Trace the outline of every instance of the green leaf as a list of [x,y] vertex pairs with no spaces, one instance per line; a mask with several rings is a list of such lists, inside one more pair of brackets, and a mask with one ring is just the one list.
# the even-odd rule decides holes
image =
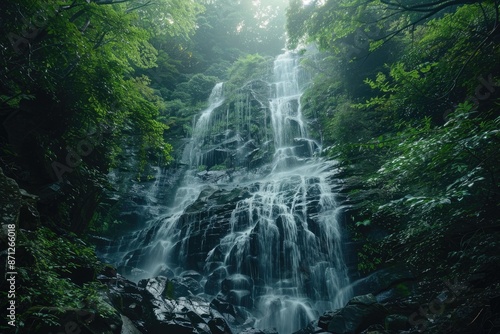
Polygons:
[[371,221],[367,219],[368,220],[360,221],[356,222],[355,225],[359,227],[360,226],[369,226],[371,223]]

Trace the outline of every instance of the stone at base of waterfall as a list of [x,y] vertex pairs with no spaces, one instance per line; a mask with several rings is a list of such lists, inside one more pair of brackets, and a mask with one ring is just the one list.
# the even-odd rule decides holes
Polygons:
[[231,326],[231,327],[237,331],[241,330],[245,330],[254,326],[257,319],[243,306],[236,306],[227,301],[226,297],[220,293],[216,298],[214,298],[210,304],[210,307],[220,313],[224,318]]
[[293,333],[291,334],[329,334],[329,332],[326,332],[318,326],[318,321],[317,320],[310,322],[306,327],[300,330]]
[[276,330],[272,329],[265,329],[263,330],[259,329],[251,328],[243,331],[239,332],[239,334],[279,334]]
[[245,324],[248,318],[248,314],[241,308],[234,305],[225,301],[223,296],[217,296],[217,298],[214,298],[210,304],[210,307],[216,310],[222,314],[229,322],[231,324],[236,326]]
[[251,277],[244,275],[238,274],[234,274],[228,277],[227,277],[221,281],[220,290],[221,291],[218,298],[235,306],[240,306],[245,307],[251,309],[254,305],[254,301],[252,297],[253,281]]
[[409,317],[408,315],[394,314],[389,314],[385,319],[385,323],[384,327],[389,330],[407,330],[410,328]]
[[[190,292],[195,295],[196,295],[203,292],[205,290],[204,289],[199,282],[195,278],[191,277],[182,277],[178,279],[179,283],[187,287]],[[177,279],[173,279],[172,281],[176,280]]]
[[221,284],[222,280],[226,278],[228,275],[227,270],[226,268],[222,266],[222,262],[220,262],[220,264],[218,268],[214,269],[210,275],[209,275],[205,284],[204,289],[205,293],[212,295],[217,295],[221,289]]
[[245,275],[239,274],[233,274],[226,278],[221,282],[221,290],[223,293],[227,293],[231,290],[252,290],[253,286],[253,279],[250,277]]
[[403,266],[396,266],[394,267],[384,268],[373,273],[366,277],[354,282],[352,288],[355,295],[362,295],[370,293],[374,294],[379,302],[385,302],[396,299],[400,297],[401,287],[405,286],[404,290],[411,289],[414,282],[415,278],[409,269]]
[[[15,332],[20,334],[41,333],[83,333],[82,328],[86,334],[99,334],[103,333],[112,334],[118,334],[122,333],[122,326],[123,322],[119,313],[108,305],[109,308],[105,314],[95,311],[95,307],[78,309],[78,308],[35,306],[30,308],[30,312],[25,313],[26,319],[23,320],[30,326],[21,327]],[[44,319],[52,319],[51,323],[44,321]],[[104,304],[99,305],[104,307]]]
[[[141,280],[138,286],[118,275],[114,278],[103,276],[103,282],[108,284],[109,291],[108,296],[113,306],[125,316],[129,318],[133,325],[142,333],[161,333],[192,334],[233,334],[223,316],[215,309],[211,305],[207,300],[191,294],[187,297],[174,298],[168,297],[175,293],[175,279],[170,280],[163,276]],[[188,279],[198,284],[195,279],[189,277],[179,278],[179,280]]]
[[174,271],[164,264],[163,264],[159,266],[154,273],[154,276],[164,276],[168,278],[174,278],[175,276],[175,275]]
[[198,282],[200,282],[203,278],[203,274],[202,276],[199,272],[192,270],[186,270],[188,271],[183,271],[179,276],[183,278],[185,277],[189,277],[196,280]]
[[371,294],[358,296],[351,299],[346,306],[338,310],[326,312],[318,321],[318,325],[321,329],[338,334],[345,334],[358,333],[363,330],[374,324],[383,324],[387,312],[383,306],[377,302],[376,298]]
[[254,305],[254,300],[253,300],[251,291],[247,290],[231,290],[227,295],[227,299],[230,303],[234,305],[241,306],[251,309]]
[[144,279],[138,282],[138,287],[144,288],[152,294],[156,299],[160,296],[166,298],[176,298],[193,296],[203,291],[202,286],[194,279],[190,277],[177,278],[169,279],[163,276],[159,276],[154,278]]
[[123,323],[122,327],[121,332],[120,334],[141,334],[141,332],[136,328],[131,320],[127,317],[123,315],[121,315],[121,318]]

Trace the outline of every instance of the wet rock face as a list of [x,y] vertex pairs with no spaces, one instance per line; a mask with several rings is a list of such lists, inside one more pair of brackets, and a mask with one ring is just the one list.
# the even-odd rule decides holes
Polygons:
[[263,330],[251,328],[252,329],[248,329],[241,332],[238,333],[240,334],[278,334],[278,332],[274,330]]
[[[329,242],[318,242],[325,233],[325,228],[317,218],[320,213],[323,181],[318,177],[310,177],[305,181],[299,176],[291,174],[289,182],[280,185],[282,200],[271,207],[265,204],[274,200],[272,192],[261,190],[275,186],[271,183],[248,183],[244,186],[210,184],[203,188],[195,201],[184,210],[176,223],[179,236],[164,264],[158,267],[152,275],[157,277],[160,272],[165,276],[139,281],[138,287],[146,290],[157,299],[190,300],[200,295],[212,299],[210,306],[225,318],[231,326],[242,329],[252,326],[256,320],[250,313],[268,302],[261,298],[269,292],[269,282],[277,282],[275,288],[281,291],[290,291],[297,288],[297,280],[303,282],[302,293],[312,299],[324,298],[329,295],[326,285],[319,283],[323,274],[329,270],[327,260],[316,264],[315,259],[327,258]],[[140,314],[176,313],[163,306],[154,305],[157,312],[140,308],[137,295],[129,296],[133,312]],[[278,313],[281,307],[291,307],[302,325],[312,320],[307,310],[312,306],[306,305],[301,309],[287,304],[283,298],[283,305],[277,306]],[[128,265],[139,266],[141,261],[147,258],[142,248],[129,252]],[[294,262],[290,256],[296,251],[303,252],[303,262]],[[140,231],[146,241],[159,225],[155,225],[149,230]],[[294,205],[301,208],[292,214],[284,214],[285,208]],[[271,328],[276,315],[272,313],[264,326]],[[266,219],[258,214],[267,210],[272,224],[266,224]],[[177,330],[182,332],[189,319],[183,318]],[[292,241],[285,239],[296,233],[297,237]],[[138,320],[125,313],[133,322]],[[269,267],[263,260],[269,260]],[[262,249],[269,246],[273,249]],[[260,277],[255,280],[250,277]],[[269,259],[262,258],[270,255]]]
[[176,259],[180,259],[186,269],[204,272],[205,261],[209,252],[218,245],[222,237],[228,233],[231,229],[230,223],[231,215],[237,204],[238,200],[246,198],[250,196],[249,192],[245,189],[240,189],[224,190],[220,189],[205,197],[200,197],[196,202],[191,205],[181,217],[179,222],[181,227],[180,236],[180,240],[174,253],[172,258]]
[[247,311],[240,307],[234,305],[227,301],[223,295],[214,298],[210,304],[210,306],[216,310],[221,314],[227,319],[230,325],[234,327],[241,327],[248,323],[248,322],[252,320]]
[[333,311],[328,312],[319,318],[318,326],[325,331],[334,333],[343,334],[358,333],[367,328],[371,325],[379,323],[381,324],[387,312],[382,305],[378,303],[372,294],[357,296],[350,300],[348,304],[343,308]]
[[257,168],[263,164],[271,161],[274,150],[272,139],[272,132],[269,96],[271,92],[269,83],[262,80],[254,80],[249,82],[235,92],[233,97],[214,109],[210,118],[201,132],[204,136],[199,138],[202,142],[196,143],[199,158],[196,164],[210,170],[215,167],[219,169],[231,169],[236,167]]
[[242,306],[247,308],[252,309],[254,305],[253,294],[253,281],[251,277],[244,275],[238,274],[234,274],[222,280],[220,288],[220,293],[224,298],[228,302],[233,305],[238,306]]
[[319,327],[318,326],[318,321],[315,320],[308,324],[307,326],[300,330],[293,333],[294,334],[327,334],[330,332],[325,331]]
[[362,295],[370,293],[374,294],[378,302],[384,302],[393,300],[399,297],[405,297],[401,292],[408,291],[414,290],[415,278],[409,269],[401,265],[401,266],[388,267],[377,271],[353,283],[353,291],[355,295]]
[[189,289],[188,281],[191,285],[200,284],[192,277],[186,277],[174,279],[170,279],[160,276],[153,278],[141,280],[137,285],[119,275],[111,277],[99,276],[101,281],[109,286],[108,296],[112,304],[131,322],[126,324],[129,329],[133,328],[143,333],[209,334],[233,334],[224,318],[214,306],[206,300],[200,297],[195,297]]
[[[275,251],[279,265],[274,268],[273,276],[277,277],[292,276],[297,273],[290,272],[286,256],[289,251],[283,237],[287,234],[291,224],[289,216],[279,214],[280,208],[276,204],[275,211],[270,213],[275,216],[276,231],[269,231],[263,230],[262,224],[256,224],[259,219],[258,212],[263,209],[269,199],[255,194],[262,185],[255,184],[246,187],[226,188],[209,188],[201,193],[198,199],[188,207],[179,219],[180,233],[179,240],[171,256],[172,260],[183,265],[185,269],[199,271],[207,276],[206,293],[214,295],[219,292],[218,287],[224,277],[220,276],[222,272],[217,273],[213,272],[224,264],[228,275],[238,272],[248,276],[257,277],[260,271],[268,269],[259,265],[259,254],[262,250],[262,234],[267,233],[276,234],[278,244]],[[303,249],[307,249],[306,233],[312,232],[319,239],[323,229],[314,217],[319,213],[321,196],[320,180],[312,178],[304,186],[307,190],[305,194],[305,207],[293,216],[296,225],[299,242],[305,244],[297,246]],[[244,243],[246,258],[241,258],[241,250],[236,247],[231,250],[225,249],[221,240],[231,232],[245,231],[248,227],[254,225],[251,231],[241,232],[240,238]],[[296,180],[292,179],[288,188],[282,188],[285,204],[291,207],[296,199],[296,186],[302,181],[298,176]],[[300,269],[305,277],[309,271],[307,263],[314,264],[314,259],[300,263]],[[328,251],[326,242],[318,245],[318,251],[326,254]],[[303,230],[304,223],[307,227],[308,231]],[[250,201],[254,209],[249,208]],[[305,254],[306,258],[312,254]],[[302,213],[307,212],[307,216]]]

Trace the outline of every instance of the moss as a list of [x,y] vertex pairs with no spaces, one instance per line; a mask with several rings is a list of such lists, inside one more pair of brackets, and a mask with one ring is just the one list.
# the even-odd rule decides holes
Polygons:
[[163,296],[166,298],[171,299],[175,299],[175,291],[173,282],[169,280],[170,281],[167,281],[164,292],[163,291]]

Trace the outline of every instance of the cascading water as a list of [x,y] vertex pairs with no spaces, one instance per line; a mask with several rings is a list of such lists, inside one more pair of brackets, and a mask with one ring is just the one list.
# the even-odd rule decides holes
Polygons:
[[193,132],[192,140],[184,151],[184,153],[189,155],[187,158],[184,154],[183,160],[188,160],[191,166],[198,166],[204,164],[203,155],[201,151],[201,147],[210,130],[210,123],[212,112],[224,102],[223,91],[223,82],[216,84],[209,97],[209,107],[202,112],[195,125]]
[[[317,317],[314,311],[342,307],[348,300],[348,280],[341,249],[341,233],[337,218],[337,205],[329,183],[333,167],[331,163],[312,157],[317,144],[308,138],[300,107],[300,74],[297,57],[288,53],[278,57],[274,64],[273,98],[269,99],[275,146],[272,172],[262,179],[251,182],[251,196],[239,202],[231,218],[231,231],[222,241],[225,255],[224,264],[228,268],[236,263],[236,272],[250,274],[253,279],[261,282],[262,294],[256,298],[256,307],[264,316],[256,322],[259,328],[277,328],[279,333],[291,333]],[[257,254],[256,264],[246,260]],[[314,306],[314,301],[324,301],[319,303]]]
[[[335,164],[316,156],[321,146],[308,136],[300,105],[301,90],[308,80],[302,76],[297,55],[286,53],[275,59],[272,83],[258,86],[268,93],[266,104],[260,100],[258,107],[262,116],[260,143],[252,134],[252,125],[259,117],[250,114],[251,103],[239,103],[248,109],[234,110],[224,104],[223,84],[216,84],[209,100],[209,107],[202,112],[194,127],[191,143],[186,147],[183,158],[190,166],[181,185],[177,190],[175,203],[161,216],[146,223],[145,228],[122,240],[122,246],[114,249],[113,259],[120,265],[140,268],[145,271],[133,278],[138,279],[164,272],[166,265],[180,275],[186,270],[196,270],[204,276],[201,282],[206,296],[222,300],[254,314],[254,321],[233,319],[229,322],[235,327],[276,328],[280,334],[288,334],[298,330],[317,317],[321,312],[343,306],[350,296],[349,282],[342,254],[342,234],[338,220],[339,209],[333,190]],[[271,152],[266,163],[249,170],[250,160],[266,161],[254,158],[266,150]],[[230,113],[237,113],[238,125],[230,124]],[[223,161],[226,170],[214,170],[213,166],[222,166]],[[250,90],[254,97],[257,89],[252,86]],[[265,141],[270,133],[273,143]]]

